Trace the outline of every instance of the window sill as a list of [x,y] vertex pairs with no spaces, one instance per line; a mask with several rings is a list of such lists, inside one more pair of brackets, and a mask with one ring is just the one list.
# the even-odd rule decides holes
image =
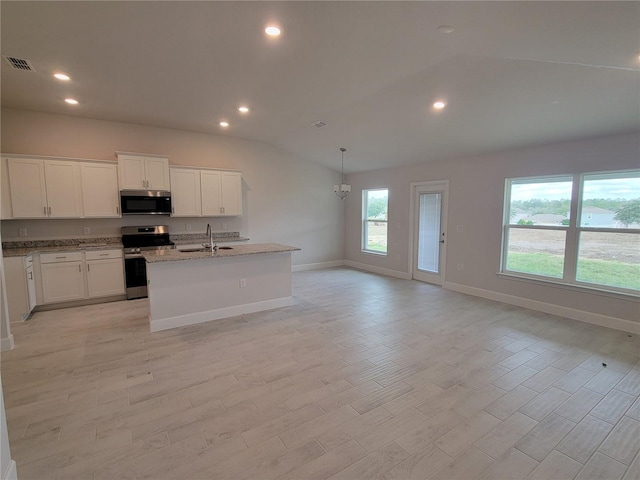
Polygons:
[[361,253],[366,254],[385,257],[387,256],[387,253],[385,252],[380,252],[365,250],[361,250]]
[[592,294],[632,301],[640,302],[640,293],[630,293],[612,290],[608,290],[605,288],[593,287],[581,284],[571,284],[552,279],[545,279],[537,277],[532,277],[509,272],[497,272],[498,277],[540,285],[548,286],[552,286],[576,292]]

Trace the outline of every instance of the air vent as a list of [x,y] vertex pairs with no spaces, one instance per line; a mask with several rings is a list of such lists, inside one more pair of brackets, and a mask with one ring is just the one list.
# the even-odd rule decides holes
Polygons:
[[26,71],[31,71],[35,72],[35,70],[31,64],[28,60],[15,57],[7,56],[2,56],[8,63],[10,65],[15,69]]
[[321,121],[318,121],[313,123],[310,125],[317,128],[321,128],[326,126],[327,125],[326,123]]

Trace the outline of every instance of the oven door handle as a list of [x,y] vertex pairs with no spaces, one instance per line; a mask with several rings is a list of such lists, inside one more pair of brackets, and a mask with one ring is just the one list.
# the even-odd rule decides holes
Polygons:
[[125,260],[129,259],[144,258],[142,254],[125,254],[124,257]]

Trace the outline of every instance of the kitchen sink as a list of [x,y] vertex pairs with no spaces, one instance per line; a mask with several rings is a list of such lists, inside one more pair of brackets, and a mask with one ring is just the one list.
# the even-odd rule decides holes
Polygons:
[[[208,252],[212,251],[208,248],[200,247],[202,248],[199,248],[179,249],[180,252],[190,253],[197,252]],[[234,248],[232,247],[225,246],[221,247],[218,247],[219,250],[230,250]]]

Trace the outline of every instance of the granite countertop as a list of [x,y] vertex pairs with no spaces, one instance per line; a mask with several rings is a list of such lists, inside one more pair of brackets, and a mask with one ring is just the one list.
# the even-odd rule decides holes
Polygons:
[[[64,241],[57,241],[11,242],[7,245],[3,244],[3,248],[2,252],[4,257],[13,257],[26,256],[34,254],[79,251],[121,249],[124,247],[118,238],[118,242],[94,242],[76,243]],[[16,244],[21,243],[21,246],[14,246],[10,243]]]
[[202,251],[204,252],[182,252],[178,250],[164,250],[149,252],[143,252],[142,254],[147,263],[172,262],[176,261],[195,260],[217,258],[224,258],[260,254],[284,253],[302,250],[300,248],[274,243],[264,243],[262,244],[253,244],[235,245],[229,249],[220,249],[216,252]]

